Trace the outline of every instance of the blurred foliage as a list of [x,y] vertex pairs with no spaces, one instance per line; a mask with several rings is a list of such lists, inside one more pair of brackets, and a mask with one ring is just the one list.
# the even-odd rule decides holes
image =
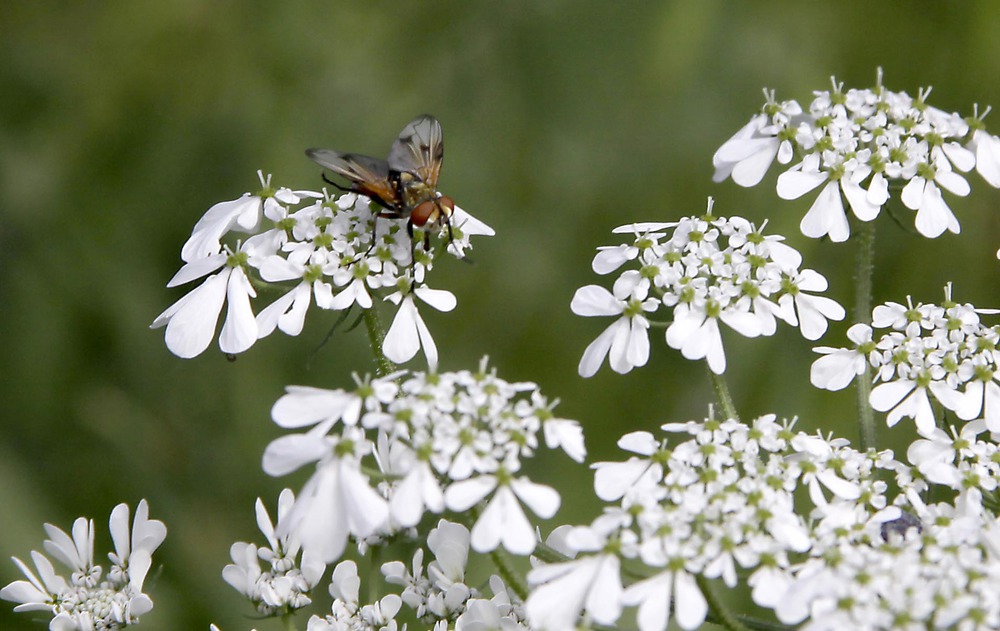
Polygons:
[[[773,173],[755,190],[711,182],[711,155],[761,106],[763,86],[804,103],[834,75],[849,87],[871,86],[881,65],[887,88],[910,91],[933,84],[932,105],[970,115],[973,103],[1000,105],[1000,43],[995,34],[1000,5],[984,1],[788,3],[547,1],[396,3],[218,1],[59,3],[6,0],[0,7],[0,379],[1,559],[40,548],[45,520],[66,528],[78,514],[96,518],[107,547],[106,518],[114,503],[145,498],[170,530],[150,583],[157,610],[142,621],[144,629],[277,628],[248,618],[251,609],[219,577],[232,540],[257,540],[252,504],[258,494],[272,507],[282,486],[299,486],[303,476],[271,480],[258,467],[264,445],[280,434],[267,412],[286,384],[349,387],[351,372],[372,369],[363,334],[339,334],[320,345],[336,315],[312,312],[300,338],[273,335],[231,364],[216,351],[187,362],[171,356],[148,323],[185,290],[163,288],[179,264],[179,247],[205,208],[256,187],[259,168],[290,188],[320,187],[319,171],[301,152],[315,144],[379,155],[411,117],[429,111],[443,122],[448,149],[440,188],[497,230],[497,237],[476,242],[475,265],[442,265],[435,284],[458,294],[457,311],[426,316],[442,351],[442,369],[472,368],[484,353],[508,380],[536,380],[550,397],[561,397],[560,414],[584,423],[593,460],[616,457],[614,439],[626,430],[704,416],[711,396],[703,366],[687,362],[657,341],[650,364],[624,377],[605,369],[588,381],[575,374],[581,352],[607,323],[572,316],[567,306],[576,287],[597,281],[589,267],[595,246],[614,242],[610,228],[636,220],[668,220],[703,211],[707,195],[716,196],[718,214],[742,214],[784,235],[831,283],[830,295],[850,305],[852,244],[807,241],[796,229],[813,196],[792,203],[776,199]],[[949,200],[964,230],[929,242],[879,217],[875,300],[939,301],[944,283],[954,280],[957,300],[1000,307],[996,277],[1000,195],[974,175],[972,196]],[[818,392],[807,385],[812,345],[787,328],[771,339],[726,341],[735,400],[746,417],[771,411],[801,418],[800,425],[854,437],[852,394]],[[565,495],[560,521],[588,521],[597,502],[588,499],[589,470],[548,455],[533,473],[542,481],[557,481]],[[0,628],[41,628],[2,605]],[[836,324],[823,342],[841,346],[848,323]],[[12,563],[2,562],[0,584],[19,577]],[[889,445],[910,431],[902,426],[882,434]]]

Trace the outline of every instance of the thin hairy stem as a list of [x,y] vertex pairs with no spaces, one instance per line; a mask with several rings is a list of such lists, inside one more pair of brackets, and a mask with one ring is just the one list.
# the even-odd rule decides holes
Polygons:
[[373,354],[376,367],[376,375],[381,377],[389,374],[393,372],[397,369],[396,365],[386,358],[382,349],[386,333],[381,324],[377,311],[374,306],[370,308],[363,310],[363,317]]
[[[875,228],[874,221],[860,222],[857,233],[858,250],[856,255],[854,279],[855,285],[855,301],[853,318],[856,323],[871,324],[872,302],[872,278],[874,266],[874,250]],[[871,366],[866,359],[863,373],[855,380],[857,400],[857,415],[860,428],[860,441],[861,449],[877,448],[876,428],[873,409],[869,402],[872,384],[872,375]]]
[[708,373],[720,407],[721,407],[726,419],[740,420],[730,394],[726,379],[724,374],[718,376],[709,366]]

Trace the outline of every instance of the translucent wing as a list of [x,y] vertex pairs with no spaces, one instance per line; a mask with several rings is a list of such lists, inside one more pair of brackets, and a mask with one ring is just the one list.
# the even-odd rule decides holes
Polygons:
[[387,161],[360,154],[343,153],[327,149],[310,148],[306,150],[307,156],[315,162],[352,182],[349,190],[366,195],[387,208],[394,209],[400,206],[396,189],[389,177],[389,166]]
[[432,189],[436,188],[443,157],[443,137],[441,125],[437,119],[429,115],[422,115],[405,126],[389,152],[387,163],[391,171],[411,173]]

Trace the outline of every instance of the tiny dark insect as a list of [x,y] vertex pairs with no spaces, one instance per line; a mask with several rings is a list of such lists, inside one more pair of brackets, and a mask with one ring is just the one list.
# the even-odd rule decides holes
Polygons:
[[[437,192],[437,184],[443,158],[443,138],[441,125],[434,116],[424,115],[413,120],[404,127],[390,149],[387,160],[354,153],[344,153],[328,149],[309,148],[306,155],[315,162],[350,182],[346,188],[324,177],[327,182],[341,190],[365,195],[382,207],[379,217],[407,220],[407,232],[411,239],[411,256],[413,252],[413,227],[442,225],[447,227],[450,240],[452,236],[450,220],[454,210],[454,200]],[[429,250],[429,234],[425,234],[424,247]],[[376,242],[374,225],[372,243]]]

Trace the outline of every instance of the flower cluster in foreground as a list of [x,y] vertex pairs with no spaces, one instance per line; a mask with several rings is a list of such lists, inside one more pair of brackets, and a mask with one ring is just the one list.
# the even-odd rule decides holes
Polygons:
[[614,316],[618,319],[588,346],[579,364],[579,373],[586,377],[594,375],[606,356],[615,372],[625,373],[648,362],[650,318],[661,306],[672,310],[674,319],[666,330],[666,343],[689,359],[706,359],[712,371],[720,375],[727,368],[719,322],[747,337],[775,334],[777,319],[800,328],[803,336],[814,341],[826,332],[828,319],[841,320],[846,311],[832,299],[812,293],[827,290],[827,280],[812,269],[799,269],[803,258],[779,236],[766,236],[746,218],[713,216],[711,199],[707,215],[666,223],[635,223],[615,228],[614,233],[632,235],[628,244],[600,247],[591,267],[598,275],[621,271],[610,292],[597,284],[577,289],[570,308],[580,316]]
[[[573,629],[579,624],[613,625],[626,607],[635,607],[640,631],[663,631],[672,618],[683,629],[699,628],[709,616],[705,579],[718,579],[731,588],[745,577],[755,604],[774,610],[780,622],[814,629],[994,628],[1000,617],[1000,523],[985,507],[982,491],[973,487],[950,493],[951,500],[929,505],[920,498],[932,485],[916,469],[893,459],[891,451],[859,453],[844,440],[805,434],[767,414],[747,424],[731,419],[664,425],[665,439],[643,431],[625,435],[618,444],[631,454],[627,461],[596,463],[595,490],[600,499],[614,503],[589,526],[557,529],[549,541],[572,558],[564,562],[540,565],[528,575],[533,587],[525,606],[532,629]],[[797,489],[805,490],[810,506],[796,510]],[[646,577],[624,585],[624,577],[644,573]],[[886,480],[894,477],[899,493],[890,493]]]
[[[300,559],[301,547],[294,532],[280,537],[275,533],[294,503],[294,493],[286,488],[279,497],[277,526],[271,519],[262,501],[258,499],[255,507],[258,526],[267,539],[268,545],[259,547],[253,543],[237,542],[232,545],[230,552],[233,563],[226,566],[223,571],[223,579],[250,600],[259,614],[265,616],[283,615],[311,604],[310,593],[325,573],[326,565],[320,560],[302,554]],[[262,571],[260,564],[263,560],[265,567]]]
[[407,627],[396,620],[404,605],[428,628],[432,626],[437,631],[472,631],[490,629],[509,631],[525,631],[523,604],[495,574],[488,580],[493,597],[487,597],[466,583],[466,571],[469,558],[470,532],[465,526],[441,519],[426,537],[426,550],[435,557],[425,568],[423,563],[425,547],[418,548],[409,567],[398,561],[383,563],[381,572],[387,585],[403,588],[400,593],[389,592],[373,603],[363,604],[359,601],[359,579],[355,561],[342,561],[334,568],[330,590],[334,599],[330,614],[323,617],[313,616],[308,623],[307,631],[338,631],[344,629],[375,629],[391,631]]
[[49,539],[43,543],[46,551],[71,571],[69,579],[60,575],[46,556],[34,550],[31,555],[37,574],[18,558],[13,559],[28,580],[17,580],[0,590],[0,598],[18,603],[14,610],[18,612],[45,611],[53,615],[49,628],[60,631],[113,631],[139,622],[139,618],[153,609],[153,602],[143,591],[143,584],[152,562],[151,556],[166,537],[166,528],[161,521],[148,519],[148,504],[142,499],[136,509],[130,532],[129,525],[129,506],[121,503],[112,510],[109,523],[115,551],[107,555],[110,562],[107,572],[94,559],[94,521],[81,517],[75,520],[70,535],[49,523],[44,526]]
[[[154,319],[152,328],[166,327],[165,342],[172,353],[188,359],[205,351],[212,340],[224,304],[228,311],[218,339],[223,353],[239,354],[276,329],[293,336],[301,333],[310,303],[322,309],[343,311],[355,306],[370,310],[376,297],[390,301],[400,306],[382,348],[386,356],[397,364],[410,360],[422,346],[433,369],[438,355],[432,338],[418,312],[416,299],[442,311],[451,311],[457,303],[453,294],[426,286],[426,277],[437,257],[445,252],[461,259],[471,247],[470,236],[495,234],[491,228],[456,206],[448,230],[436,225],[415,230],[412,244],[406,229],[406,219],[386,219],[366,196],[348,193],[334,199],[324,193],[271,187],[270,178],[260,174],[261,191],[212,206],[195,226],[180,255],[185,264],[168,283],[169,288],[204,278],[203,282]],[[257,298],[256,285],[285,287],[284,293],[254,314],[253,300]],[[224,240],[244,236],[232,244]],[[436,246],[424,249],[425,241]]]
[[975,168],[990,185],[1000,188],[1000,138],[985,132],[981,116],[964,119],[958,114],[945,112],[926,103],[931,89],[920,90],[917,97],[883,88],[880,80],[874,89],[848,89],[834,80],[832,90],[816,91],[807,111],[796,100],[776,102],[774,93],[765,90],[766,102],[761,112],[719,148],[713,158],[716,182],[731,177],[739,186],[752,187],[759,183],[775,159],[782,165],[797,162],[777,178],[777,194],[784,199],[796,199],[820,187],[821,191],[799,226],[804,235],[815,238],[826,236],[837,243],[849,239],[850,228],[843,201],[844,197],[857,220],[873,221],[889,199],[892,186],[901,187],[900,198],[906,208],[916,212],[914,221],[917,232],[932,239],[947,231],[959,233],[960,224],[943,198],[942,189],[959,196],[967,196],[971,186],[962,174]]
[[[888,412],[888,425],[893,426],[903,417],[913,418],[918,431],[926,437],[936,429],[932,398],[963,420],[984,419],[986,427],[993,432],[1000,432],[1000,326],[985,326],[979,316],[1000,313],[992,309],[978,309],[972,305],[952,302],[950,285],[945,289],[946,299],[942,305],[889,302],[875,307],[872,313],[872,325],[856,324],[849,329],[848,336],[855,345],[851,349],[824,347],[815,348],[824,356],[813,362],[810,380],[815,387],[838,391],[846,387],[870,365],[878,384],[871,392],[870,403],[874,409]],[[875,330],[885,330],[876,339]]]
[[[290,387],[271,412],[278,426],[306,431],[278,438],[266,448],[262,468],[271,475],[284,475],[313,462],[317,468],[274,531],[279,538],[293,534],[307,556],[329,564],[340,558],[351,535],[365,548],[416,526],[426,513],[441,514],[445,509],[463,514],[482,502],[483,506],[471,530],[471,547],[481,553],[501,546],[519,555],[533,552],[537,538],[521,504],[543,519],[554,516],[561,499],[553,488],[535,483],[520,472],[523,460],[534,456],[542,434],[548,448],[560,448],[578,462],[585,456],[581,427],[574,421],[555,418],[551,404],[533,383],[510,383],[496,376],[484,359],[477,372],[399,373],[375,380],[359,379],[354,391]],[[368,468],[381,471],[382,480],[375,482],[364,472]]]

